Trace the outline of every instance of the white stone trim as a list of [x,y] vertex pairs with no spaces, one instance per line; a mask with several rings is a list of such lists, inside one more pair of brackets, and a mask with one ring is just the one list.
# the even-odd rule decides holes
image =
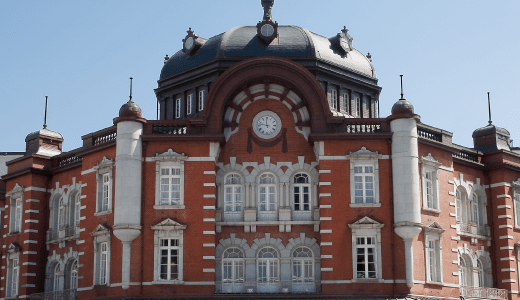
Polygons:
[[39,210],[35,210],[29,209],[30,210],[25,210],[25,213],[39,213]]
[[204,268],[203,271],[203,273],[215,273],[215,269],[213,268]]
[[204,174],[207,175],[214,175],[217,173],[214,171],[204,171]]
[[204,242],[203,247],[215,247],[215,243],[205,243]]
[[503,279],[502,282],[505,283],[516,283],[516,280],[514,279]]
[[506,194],[500,194],[502,195],[497,195],[497,199],[500,198],[511,198],[511,196]]
[[48,190],[44,188],[37,187],[31,186],[25,188],[25,191],[33,191],[44,192],[48,192]]
[[[178,223],[173,220],[168,218],[157,224],[151,227],[154,232],[154,269],[153,274],[154,282],[158,283],[181,282],[183,281],[184,251],[184,239],[183,237],[186,226]],[[178,270],[178,279],[169,281],[160,280],[159,275],[160,246],[160,238],[174,238],[178,240],[178,244],[179,250],[178,259],[179,263]]]
[[510,215],[499,215],[498,218],[499,219],[505,218],[510,219],[512,219],[512,216]]
[[322,234],[327,233],[332,233],[332,229],[324,229],[320,230],[321,235]]
[[203,206],[203,209],[208,210],[215,210],[215,206]]
[[511,209],[511,206],[509,205],[499,205],[498,204],[497,209],[502,209],[503,208],[507,209]]
[[514,250],[514,247],[512,246],[503,246],[505,247],[500,247],[500,250]]
[[29,203],[34,202],[32,203],[37,203],[41,202],[37,199],[27,199],[26,202]]
[[37,220],[31,219],[27,219],[29,220],[25,220],[25,223],[39,223],[39,221]]
[[501,272],[514,272],[517,271],[513,268],[503,268],[502,267]]
[[216,234],[215,231],[203,231],[203,234],[210,235],[215,235]]
[[326,209],[331,208],[331,205],[320,205],[319,208],[322,209]]
[[331,193],[320,193],[319,196],[320,198],[325,197],[330,197],[331,195]]
[[321,174],[326,174],[331,173],[331,170],[319,170],[318,172]]
[[81,171],[81,175],[84,175],[98,171],[95,169],[97,168],[89,168],[91,169],[83,170]]
[[203,256],[203,259],[208,260],[215,260],[215,256]]
[[502,261],[513,261],[516,259],[513,257],[504,257],[499,259]]
[[215,183],[204,183],[203,186],[206,187],[215,187]]
[[320,217],[320,221],[330,221],[333,219],[330,217]]
[[204,193],[203,198],[216,198],[215,194],[205,194]]
[[333,270],[333,268],[321,268],[321,272],[332,272]]
[[499,228],[506,228],[513,229],[513,225],[499,225]]
[[320,246],[332,246],[333,243],[331,242],[322,242],[321,241]]
[[514,236],[506,235],[504,236],[500,236],[499,239],[511,239],[512,241],[513,237]]
[[489,187],[491,188],[504,186],[509,187],[512,185],[508,182],[500,182],[498,183],[490,184]]

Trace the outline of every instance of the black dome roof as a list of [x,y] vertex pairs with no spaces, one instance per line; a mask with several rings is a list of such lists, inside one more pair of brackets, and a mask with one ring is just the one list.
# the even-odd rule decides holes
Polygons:
[[210,38],[191,56],[180,50],[164,64],[160,78],[161,80],[215,60],[241,60],[254,57],[267,56],[282,57],[290,59],[313,60],[325,61],[358,74],[372,78],[376,77],[375,71],[369,59],[354,48],[346,56],[342,56],[328,38],[310,32],[303,28],[295,26],[278,26],[278,38],[266,46],[257,36],[257,28],[253,26],[244,26],[234,28],[222,34]]

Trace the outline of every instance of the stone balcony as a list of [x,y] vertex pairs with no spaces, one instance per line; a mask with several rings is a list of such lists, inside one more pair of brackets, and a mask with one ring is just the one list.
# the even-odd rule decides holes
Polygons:
[[32,294],[28,297],[32,300],[76,300],[77,298],[77,290],[75,289],[69,289],[67,290],[55,291],[51,292],[39,293]]
[[508,291],[504,289],[490,288],[483,287],[465,286],[460,286],[460,295],[466,299],[508,299]]

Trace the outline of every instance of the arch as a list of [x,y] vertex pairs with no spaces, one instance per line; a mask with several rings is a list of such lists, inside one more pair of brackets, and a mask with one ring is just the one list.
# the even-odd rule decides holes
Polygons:
[[67,261],[65,265],[64,280],[64,288],[65,290],[72,289],[76,289],[78,286],[77,282],[78,278],[78,263],[76,259],[72,258],[68,260]]
[[[208,96],[207,103],[207,108],[199,119],[190,121],[195,124],[205,125],[210,124],[215,125],[205,131],[208,133],[222,133],[223,128],[224,116],[228,102],[236,95],[237,91],[242,91],[244,86],[263,82],[264,84],[277,83],[286,87],[286,92],[290,86],[290,91],[295,92],[302,100],[308,108],[310,115],[310,122],[313,130],[319,130],[324,129],[326,125],[325,120],[329,121],[334,118],[327,101],[325,93],[320,85],[313,75],[307,70],[301,66],[287,59],[275,57],[259,57],[242,61],[225,71],[217,80],[214,84]],[[270,81],[265,83],[266,79]]]

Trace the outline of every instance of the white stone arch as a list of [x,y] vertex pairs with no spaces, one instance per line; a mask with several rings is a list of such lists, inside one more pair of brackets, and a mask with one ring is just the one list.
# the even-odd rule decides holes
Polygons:
[[485,186],[480,185],[480,180],[481,179],[477,178],[477,182],[475,184],[471,185],[471,189],[468,197],[472,202],[474,196],[477,196],[478,202],[478,212],[480,220],[482,220],[483,224],[478,224],[481,226],[485,225],[488,223],[487,216],[487,196],[485,190]]
[[[52,255],[47,257],[47,261],[45,277],[45,291],[47,292],[54,291],[54,287],[55,285],[54,281],[56,266],[59,266],[59,270],[58,277],[63,278],[65,267],[65,263],[61,257],[61,255],[56,253],[56,250],[54,250]],[[63,280],[60,280],[59,284],[59,290],[63,289]]]
[[[293,292],[313,292],[320,292],[321,272],[321,251],[320,247],[315,238],[310,238],[305,236],[305,232],[301,232],[300,237],[296,238],[289,239],[289,243],[286,245],[286,249],[291,257],[291,263],[292,265],[292,257],[293,251],[300,247],[304,247],[311,250],[313,254],[313,261],[314,281],[309,285],[313,286],[310,290],[306,287],[302,286],[302,287],[293,286]],[[293,279],[293,269],[291,264],[290,270],[290,275]]]
[[[236,238],[236,233],[231,233],[229,238],[225,239],[221,239],[215,249],[215,279],[218,283],[222,281],[222,259],[224,252],[228,249],[233,248],[237,248],[244,252],[244,260],[250,259],[248,260],[254,259],[254,253],[255,252],[251,253],[250,248],[248,244],[246,239],[242,239]],[[247,271],[248,266],[246,261],[245,269],[246,267],[245,273],[247,277]],[[252,253],[253,257],[250,257]]]
[[270,237],[271,233],[265,233],[265,237],[259,239],[257,238],[255,239],[253,244],[250,247],[254,254],[253,258],[256,258],[260,250],[266,247],[272,247],[278,252],[279,258],[290,258],[291,252],[288,250],[286,248],[283,244],[281,239],[279,238],[275,239]]
[[64,280],[64,289],[69,289],[70,287],[71,273],[71,268],[73,263],[76,262],[79,269],[79,252],[75,251],[74,251],[72,247],[70,247],[68,252],[63,255],[63,262]]

